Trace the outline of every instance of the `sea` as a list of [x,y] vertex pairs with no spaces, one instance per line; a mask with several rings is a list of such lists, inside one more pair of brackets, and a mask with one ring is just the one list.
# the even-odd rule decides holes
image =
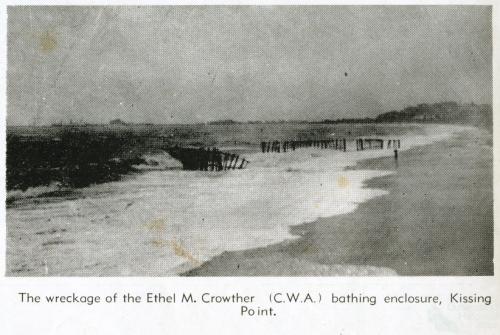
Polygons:
[[[179,163],[165,152],[144,154],[145,159],[156,164],[149,166],[139,166],[141,172],[125,176],[119,181],[93,185],[78,190],[77,196],[50,198],[36,196],[51,187],[32,188],[24,192],[14,191],[6,196],[26,197],[31,200],[7,208],[7,276],[174,276],[196,267],[225,251],[251,249],[298,238],[289,232],[292,226],[354,211],[360,203],[387,193],[383,190],[364,187],[368,179],[397,173],[396,159],[393,169],[387,171],[348,169],[359,161],[379,157],[394,157],[394,149],[356,151],[355,138],[401,139],[401,151],[445,140],[460,130],[460,126],[391,124],[381,125],[325,125],[319,132],[307,125],[252,125],[247,129],[241,125],[207,126],[206,133],[223,133],[216,144],[222,151],[237,152],[250,162],[246,168],[222,171],[183,171]],[[303,138],[319,133],[322,139],[347,138],[347,152],[330,149],[305,148],[279,153],[261,153],[259,140]]]

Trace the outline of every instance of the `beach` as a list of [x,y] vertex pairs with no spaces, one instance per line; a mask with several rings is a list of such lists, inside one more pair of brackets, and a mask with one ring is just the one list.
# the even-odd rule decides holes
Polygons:
[[469,128],[453,135],[449,139],[423,146],[419,146],[400,153],[397,162],[392,156],[361,161],[348,170],[394,170],[393,174],[373,178],[365,182],[365,188],[385,189],[386,193],[359,204],[355,211],[291,227],[291,231],[298,239],[265,247],[225,253],[184,274],[188,276],[214,276],[230,274],[236,276],[306,276],[311,274],[332,276],[371,275],[434,275],[438,276],[493,275],[492,135],[487,130]]
[[[325,137],[348,136],[348,152],[330,149],[302,148],[284,153],[262,153],[254,146],[223,139],[220,146],[222,150],[239,152],[251,162],[248,168],[224,171],[185,171],[166,153],[144,155],[145,160],[158,162],[153,169],[126,176],[120,181],[91,185],[56,197],[36,196],[37,192],[46,192],[45,187],[10,194],[18,199],[7,208],[7,276],[115,276],[228,275],[350,275],[487,274],[491,272],[492,225],[491,135],[476,128],[446,125],[346,125],[325,127],[322,131]],[[396,165],[393,149],[356,151],[355,139],[359,136],[393,139],[400,138],[402,143]],[[316,130],[311,127],[291,128],[282,128],[282,133],[299,134]],[[238,133],[240,138],[256,136],[260,129],[252,126],[249,132]],[[236,134],[235,127],[229,126],[227,132]]]

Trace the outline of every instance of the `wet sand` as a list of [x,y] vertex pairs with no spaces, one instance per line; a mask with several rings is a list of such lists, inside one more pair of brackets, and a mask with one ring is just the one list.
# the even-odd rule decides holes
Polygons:
[[266,247],[240,251],[226,252],[183,274],[187,276],[301,276],[322,275],[326,276],[377,275],[432,275],[447,276],[470,275],[493,275],[493,224],[492,141],[491,134],[484,130],[474,129],[454,136],[449,140],[400,152],[397,164],[393,157],[367,160],[357,164],[353,169],[395,170],[395,174],[369,180],[365,187],[386,189],[390,193],[360,204],[354,212],[318,220],[314,222],[291,227],[291,232],[300,238]]

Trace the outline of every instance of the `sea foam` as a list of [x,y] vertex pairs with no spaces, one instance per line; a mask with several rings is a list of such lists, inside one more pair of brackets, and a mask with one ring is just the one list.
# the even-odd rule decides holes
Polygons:
[[[187,171],[169,169],[150,171],[116,182],[88,187],[82,191],[85,197],[74,200],[44,203],[28,208],[8,208],[7,216],[11,238],[22,237],[27,241],[22,245],[9,243],[8,253],[11,267],[23,265],[33,274],[60,275],[142,275],[147,276],[176,274],[179,268],[194,267],[225,251],[260,247],[298,237],[289,234],[289,226],[354,211],[359,203],[386,194],[384,190],[363,188],[366,179],[387,175],[393,171],[345,170],[347,166],[355,165],[358,160],[393,155],[392,149],[342,152],[327,149],[301,148],[295,151],[284,153],[250,153],[244,156],[251,162],[246,169],[219,172]],[[446,139],[459,127],[435,126],[426,128],[427,135],[402,137],[402,150]],[[52,235],[38,233],[47,230],[58,232]]]

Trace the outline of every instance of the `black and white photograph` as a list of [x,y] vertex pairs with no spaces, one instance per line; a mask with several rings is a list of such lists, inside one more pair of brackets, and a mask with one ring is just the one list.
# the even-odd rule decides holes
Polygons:
[[6,138],[6,232],[5,277],[283,277],[494,276],[492,6],[480,5],[263,5],[51,6],[15,5],[7,7]]

